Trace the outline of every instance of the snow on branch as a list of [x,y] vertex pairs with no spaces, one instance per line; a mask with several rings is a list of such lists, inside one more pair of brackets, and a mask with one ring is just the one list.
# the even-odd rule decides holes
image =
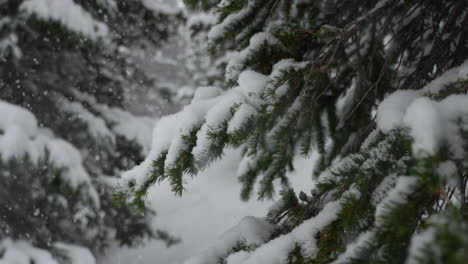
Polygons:
[[191,258],[184,262],[184,264],[217,264],[219,259],[229,254],[231,248],[235,247],[237,243],[244,243],[246,248],[250,246],[254,247],[263,243],[269,238],[270,234],[273,230],[273,225],[269,224],[266,220],[250,216],[243,218],[238,224],[224,233],[212,247],[203,252],[199,255]]
[[313,258],[318,254],[319,249],[317,243],[316,235],[329,225],[336,220],[344,202],[351,197],[357,198],[361,195],[358,190],[352,186],[349,190],[345,192],[341,198],[337,200],[328,202],[317,215],[305,221],[290,232],[284,235],[278,237],[260,246],[252,252],[244,254],[241,258],[228,258],[228,264],[279,264],[287,262],[288,255],[296,245],[300,245],[304,255]]
[[92,185],[90,177],[83,166],[83,159],[78,149],[68,142],[55,137],[51,131],[45,128],[39,128],[37,120],[29,110],[0,100],[0,111],[3,115],[0,121],[0,155],[3,160],[7,160],[13,158],[21,158],[26,156],[34,162],[38,162],[46,157],[50,159],[54,165],[65,168],[65,180],[74,187],[82,185],[86,186],[94,202],[99,206],[99,201],[97,192]]
[[95,19],[85,10],[79,5],[72,0],[26,0],[21,5],[19,9],[30,15],[35,15],[46,20],[54,20],[61,23],[61,24],[75,32],[80,33],[94,40],[105,37],[108,33],[108,29],[105,24]]
[[410,134],[414,140],[413,145],[413,150],[416,155],[433,155],[439,148],[444,143],[448,144],[449,149],[455,158],[461,158],[466,154],[463,148],[461,136],[457,128],[460,119],[466,119],[468,115],[468,95],[464,94],[451,95],[439,101],[430,98],[441,91],[444,87],[462,78],[468,78],[468,61],[465,61],[463,64],[448,71],[428,84],[420,90],[399,90],[388,96],[379,106],[377,113],[377,128],[385,132],[393,129],[405,127],[410,129]]
[[[40,264],[58,264],[57,256],[51,254],[48,250],[36,247],[35,247],[29,242],[21,240],[14,241],[9,238],[3,238],[0,242],[0,251],[2,252],[2,256],[0,256],[0,263],[10,264],[8,263],[27,264],[31,263]],[[78,264],[95,264],[96,260],[92,253],[86,248],[80,246],[59,242],[53,244],[52,248],[61,252],[67,259],[69,263]]]
[[[232,29],[239,25],[246,17],[251,16],[262,1],[256,0],[252,1],[248,1],[247,5],[238,12],[230,15],[225,18],[222,22],[214,26],[209,32],[208,37],[211,42],[217,42],[223,39],[230,32],[232,32]],[[225,7],[231,4],[231,2],[224,2],[226,1],[220,3],[220,8]]]
[[158,121],[153,132],[153,141],[150,153],[142,164],[123,174],[123,188],[130,188],[130,192],[146,189],[150,183],[167,178],[181,191],[182,177],[184,173],[195,173],[220,156],[227,144],[216,140],[220,137],[235,137],[238,131],[245,128],[246,124],[257,117],[260,111],[268,102],[264,100],[267,87],[272,92],[276,86],[282,85],[287,81],[282,78],[286,71],[302,69],[306,64],[288,60],[279,62],[270,75],[266,76],[250,70],[243,71],[239,76],[238,81],[239,85],[224,93],[220,89],[213,87],[202,87],[198,89],[191,104],[187,105],[183,110],[175,114],[164,117]]
[[260,50],[266,46],[271,47],[284,48],[280,41],[271,34],[264,32],[260,32],[251,37],[250,40],[249,46],[239,52],[236,52],[229,57],[231,57],[226,68],[226,74],[225,78],[228,82],[237,80],[241,71],[243,70],[247,62]]
[[25,264],[29,263],[44,264],[58,264],[59,262],[54,259],[51,253],[46,250],[34,247],[29,242],[23,241],[14,241],[8,238],[4,238],[4,239],[0,241],[0,251],[2,252],[2,256],[0,258],[0,263],[14,263]]
[[[141,154],[147,155],[151,149],[152,131],[156,120],[152,117],[146,116],[137,116],[127,111],[114,107],[99,103],[95,98],[86,93],[76,91],[72,94],[81,102],[76,102],[68,105],[62,104],[63,110],[71,109],[82,120],[88,124],[90,132],[96,136],[103,136],[108,137],[114,140],[117,135],[122,136],[129,140],[135,140],[142,148],[143,153]],[[85,108],[84,104],[90,107],[92,111]],[[97,114],[92,114],[93,110]]]

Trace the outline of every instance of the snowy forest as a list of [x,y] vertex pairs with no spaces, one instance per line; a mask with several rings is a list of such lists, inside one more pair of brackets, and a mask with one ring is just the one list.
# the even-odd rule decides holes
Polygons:
[[0,0],[0,264],[377,264],[468,264],[468,0]]

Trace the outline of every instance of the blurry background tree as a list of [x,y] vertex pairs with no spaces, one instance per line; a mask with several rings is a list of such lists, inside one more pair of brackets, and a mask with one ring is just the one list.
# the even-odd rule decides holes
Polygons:
[[183,29],[183,34],[177,35],[182,38],[181,43],[184,43],[183,57],[184,67],[188,77],[185,81],[184,86],[178,89],[178,97],[183,104],[188,104],[192,98],[196,89],[203,86],[211,86],[222,87],[224,80],[225,68],[231,56],[235,54],[236,43],[226,42],[222,46],[216,53],[208,47],[209,41],[208,35],[211,28],[216,22],[217,18],[214,12],[216,6],[213,1],[207,1],[184,1],[186,6],[185,11],[187,19]]
[[[140,162],[148,150],[153,122],[152,118],[134,116],[125,110],[135,94],[153,95],[149,111],[157,111],[170,106],[173,92],[157,84],[158,80],[148,74],[149,70],[140,62],[141,54],[153,54],[168,37],[175,32],[183,16],[179,11],[161,1],[139,0],[20,0],[0,0],[0,180],[0,263],[90,263],[111,244],[131,246],[146,238],[161,238],[169,245],[178,241],[164,232],[151,229],[149,218],[152,212],[137,212],[128,206],[115,204],[111,200],[116,175]],[[145,109],[140,106],[139,112],[145,113]]]
[[[140,208],[145,208],[145,196],[150,187],[162,181],[169,181],[175,194],[183,195],[186,177],[194,175],[222,157],[227,147],[239,148],[244,155],[237,174],[243,187],[241,198],[247,200],[254,194],[260,199],[272,198],[280,186],[282,198],[264,219],[248,218],[232,229],[212,248],[186,262],[191,264],[224,263],[273,264],[296,263],[467,263],[468,244],[463,231],[467,229],[468,130],[468,8],[466,1],[386,0],[353,1],[253,0],[188,1],[189,7],[216,13],[215,23],[209,17],[206,30],[210,51],[216,56],[229,53],[222,87],[202,87],[196,90],[191,103],[179,112],[161,119],[155,127],[152,150],[143,163],[123,175],[122,185],[117,193],[120,198]],[[293,159],[299,155],[306,156],[313,152],[321,154],[315,169],[316,184],[309,193],[296,194],[289,186],[288,171],[294,170]]]

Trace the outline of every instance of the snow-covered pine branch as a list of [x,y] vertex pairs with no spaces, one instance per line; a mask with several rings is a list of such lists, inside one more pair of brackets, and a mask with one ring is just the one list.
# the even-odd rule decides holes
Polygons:
[[[253,0],[249,1],[219,1],[210,5],[219,17],[209,34],[212,45],[222,52],[235,50],[227,67],[224,87],[205,87],[198,90],[193,101],[178,113],[161,119],[154,130],[152,150],[143,163],[124,174],[119,192],[130,203],[143,207],[147,190],[158,181],[169,180],[178,195],[184,190],[184,177],[191,176],[222,156],[227,147],[241,148],[243,155],[239,170],[239,178],[243,185],[242,197],[247,199],[253,190],[259,190],[258,198],[272,198],[279,183],[287,190],[289,181],[286,171],[294,169],[291,162],[295,156],[315,151],[321,153],[315,171],[317,183],[309,195],[304,193],[295,198],[292,191],[283,191],[284,200],[267,217],[274,226],[269,238],[260,245],[242,244],[242,238],[228,250],[224,247],[215,247],[198,259],[208,263],[403,263],[425,262],[431,254],[423,251],[419,242],[436,247],[442,252],[435,259],[448,263],[462,263],[466,258],[466,242],[447,247],[449,239],[464,240],[452,230],[445,230],[431,218],[436,215],[458,227],[466,225],[466,198],[468,133],[467,70],[468,9],[464,1],[349,1],[325,0],[319,1]],[[457,259],[445,254],[457,252]]]

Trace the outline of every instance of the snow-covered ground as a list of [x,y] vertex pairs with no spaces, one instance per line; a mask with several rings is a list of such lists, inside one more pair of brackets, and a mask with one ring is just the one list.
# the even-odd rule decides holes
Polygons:
[[[258,201],[254,199],[244,202],[240,200],[240,185],[237,181],[236,175],[237,167],[240,161],[240,153],[235,150],[228,150],[223,159],[217,162],[186,183],[187,190],[182,197],[177,197],[171,192],[169,184],[165,182],[153,188],[148,197],[152,207],[157,213],[154,222],[155,227],[166,230],[181,238],[182,242],[169,248],[159,241],[153,241],[140,248],[134,249],[115,249],[110,251],[106,259],[101,261],[105,264],[147,264],[151,263],[162,264],[175,264],[182,263],[189,257],[199,254],[215,243],[217,239],[227,230],[238,223],[243,217],[250,216],[265,217],[268,208],[274,201]],[[300,159],[295,162],[296,171],[291,174],[291,185],[296,190],[303,190],[307,192],[312,188],[312,169],[315,157],[307,159]]]

